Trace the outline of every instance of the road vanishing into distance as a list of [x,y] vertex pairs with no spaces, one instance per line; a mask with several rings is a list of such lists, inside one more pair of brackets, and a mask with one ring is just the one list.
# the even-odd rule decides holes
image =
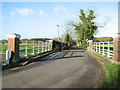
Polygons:
[[91,57],[82,49],[79,49],[74,46],[70,49],[65,51],[59,52],[54,53],[43,61],[40,61],[34,62],[25,66],[19,67],[14,68],[6,70],[3,70],[2,75],[2,87],[5,88],[99,88],[100,86],[101,81],[103,73],[103,71],[100,65]]

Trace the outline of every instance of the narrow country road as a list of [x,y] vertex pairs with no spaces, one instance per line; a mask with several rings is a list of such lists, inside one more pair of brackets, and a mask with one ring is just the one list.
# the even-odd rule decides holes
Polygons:
[[[27,65],[23,67],[20,69],[16,69],[4,70],[2,74],[3,74],[2,80],[2,84],[3,88],[95,88],[100,87],[100,80],[101,82],[103,72],[101,66],[82,49],[79,49],[75,47],[72,47],[71,49],[67,51],[55,53],[58,55],[53,55],[53,56],[48,58],[46,61],[42,61],[36,62],[30,65]],[[63,53],[65,54],[62,54]]]

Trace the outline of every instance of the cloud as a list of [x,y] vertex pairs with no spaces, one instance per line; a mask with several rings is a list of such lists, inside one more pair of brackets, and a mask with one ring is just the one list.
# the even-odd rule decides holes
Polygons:
[[41,10],[39,11],[40,15],[44,14],[44,12],[45,11]]
[[60,5],[56,5],[56,7],[54,9],[55,12],[64,11],[66,11],[66,8],[65,7]]
[[33,10],[32,9],[24,8],[15,8],[16,12],[21,15],[23,16],[27,16],[31,14],[33,14]]
[[16,15],[16,12],[14,11],[10,11],[10,15],[12,16]]

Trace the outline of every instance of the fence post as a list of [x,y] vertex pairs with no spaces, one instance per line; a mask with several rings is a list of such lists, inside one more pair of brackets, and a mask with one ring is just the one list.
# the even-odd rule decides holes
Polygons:
[[120,33],[116,33],[118,34],[115,34],[113,41],[113,62],[118,62],[120,65]]
[[24,56],[27,56],[28,55],[27,50],[27,39],[26,42],[26,47],[25,51],[26,55]]
[[53,40],[49,40],[50,46],[50,50],[54,49],[53,48]]
[[92,40],[88,40],[88,45],[89,43],[88,50],[92,50]]
[[42,51],[40,52],[44,52],[44,42],[42,42]]
[[50,43],[48,41],[48,51],[50,51]]
[[35,54],[34,51],[34,39],[33,42],[33,54],[32,52],[33,56]]
[[96,53],[97,51],[97,41],[96,43]]
[[95,46],[96,46],[94,41],[94,52],[96,50]]
[[9,66],[9,50],[6,50],[6,57],[7,63]]
[[15,34],[11,34],[7,35],[8,39],[8,44],[9,56],[11,60],[15,61],[19,60],[20,56],[19,55],[19,38],[22,37],[18,34],[14,33]]
[[104,52],[104,41],[103,44],[103,55],[105,55]]
[[45,52],[47,52],[47,42],[45,42]]
[[37,51],[38,55],[40,52],[39,48],[40,44],[39,39],[38,41],[38,53]]
[[99,41],[99,52],[101,55],[101,50],[100,43]]
[[108,40],[108,55],[106,56],[110,57],[110,42]]

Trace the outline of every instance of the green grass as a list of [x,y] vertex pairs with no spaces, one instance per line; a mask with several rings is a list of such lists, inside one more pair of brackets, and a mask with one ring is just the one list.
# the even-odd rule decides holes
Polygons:
[[[26,48],[24,45],[23,47],[20,47],[20,52],[21,54],[20,55],[25,55],[25,48]],[[31,54],[33,52],[33,46],[29,46],[27,48],[28,49],[28,54]],[[36,45],[34,46],[34,53],[37,53],[38,52],[38,45]],[[39,50],[41,52],[42,51],[42,46],[41,45],[39,46]],[[44,50],[45,50],[45,45],[44,45]],[[48,49],[48,46],[47,46],[47,49]],[[24,49],[23,51],[22,49]],[[30,49],[30,50],[29,50]],[[22,51],[21,51],[22,50]]]
[[120,71],[120,65],[112,63],[105,57],[93,52],[90,52],[96,55],[106,61],[105,64],[102,64],[98,59],[97,61],[102,67],[104,72],[104,76],[103,81],[101,87],[102,88],[120,88],[120,75],[119,77]]
[[1,46],[3,47],[0,47],[0,51],[2,51],[2,53],[5,53],[7,49],[7,44],[2,44]]
[[120,75],[119,77],[120,73],[120,65],[113,63],[106,58],[107,57],[102,56],[97,53],[93,52],[89,52],[94,54],[107,62],[103,63],[105,64],[101,63],[98,59],[97,61],[102,67],[104,72],[104,76],[102,81],[101,88],[120,88]]
[[[22,46],[22,47],[21,46],[19,47],[19,50],[20,52],[19,52],[19,55],[25,55],[25,50],[22,49],[25,49],[26,47],[25,46]],[[0,47],[0,49],[2,51],[2,53],[6,53],[6,50],[7,50],[7,44],[2,44],[1,46],[3,47]],[[31,54],[33,52],[33,46],[28,46],[27,49],[30,49],[30,50],[28,50],[28,54]],[[36,43],[34,47],[34,51],[36,55],[38,51],[38,45]],[[4,55],[2,55],[2,57],[0,58],[0,60],[5,60],[6,55],[4,54]],[[42,45],[39,46],[40,53],[42,51],[42,48],[41,47],[42,47]],[[26,43],[21,43],[20,45],[26,45]],[[28,45],[33,45],[33,43],[28,43]],[[6,61],[3,61],[2,63],[6,63]],[[44,50],[45,50],[45,45],[44,45]],[[48,46],[47,46],[47,49],[48,49]],[[22,50],[22,51],[21,51]],[[0,52],[1,53],[1,52]],[[21,54],[20,54],[21,53]]]
[[119,74],[118,73],[120,72],[119,69],[119,65],[115,64],[112,64],[112,63],[108,65],[104,65],[102,64],[103,69],[105,73],[105,77],[102,85],[102,88],[118,88],[119,87],[120,89],[120,80],[118,76]]

